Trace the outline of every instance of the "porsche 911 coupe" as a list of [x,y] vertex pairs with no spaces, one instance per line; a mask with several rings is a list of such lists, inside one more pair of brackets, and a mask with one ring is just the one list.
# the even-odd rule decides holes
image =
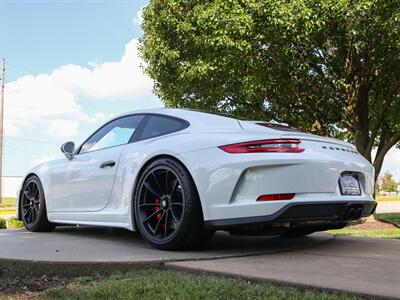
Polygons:
[[376,204],[373,198],[374,172],[373,166],[349,143],[308,133],[286,125],[258,121],[244,121],[229,117],[182,109],[155,109],[124,114],[113,119],[102,126],[77,148],[72,141],[61,146],[65,158],[42,163],[28,172],[18,193],[17,214],[29,232],[49,231],[62,224],[73,224],[117,227],[139,232],[141,236],[153,246],[160,249],[169,250],[192,248],[200,245],[212,237],[216,230],[223,230],[235,235],[275,235],[289,237],[307,235],[317,231],[342,228],[357,219],[368,216],[374,212]]

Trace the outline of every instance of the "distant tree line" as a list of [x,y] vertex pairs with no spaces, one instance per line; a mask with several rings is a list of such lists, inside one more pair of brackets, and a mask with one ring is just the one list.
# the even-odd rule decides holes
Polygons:
[[385,192],[397,192],[397,188],[399,184],[400,186],[400,182],[396,182],[393,177],[393,173],[392,175],[389,171],[385,172],[382,178],[382,190]]

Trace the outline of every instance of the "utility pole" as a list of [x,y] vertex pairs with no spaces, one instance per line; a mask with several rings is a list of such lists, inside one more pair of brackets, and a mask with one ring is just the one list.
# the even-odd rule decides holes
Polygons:
[[3,57],[1,61],[2,62],[1,67],[1,87],[0,102],[1,100],[0,107],[0,204],[2,203],[3,191],[3,186],[2,182],[3,176],[3,143],[4,139],[3,135],[4,113],[4,98],[5,78],[5,60]]

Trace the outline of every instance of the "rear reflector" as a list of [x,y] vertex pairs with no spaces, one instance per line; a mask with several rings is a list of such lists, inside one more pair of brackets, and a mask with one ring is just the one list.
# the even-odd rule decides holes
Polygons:
[[284,200],[290,200],[294,198],[295,194],[293,193],[285,193],[283,194],[276,194],[262,195],[257,198],[257,201],[267,201]]
[[219,148],[224,151],[228,153],[266,153],[264,152],[273,153],[299,153],[304,151],[304,149],[299,147],[299,144],[302,142],[298,139],[269,139],[267,140],[262,140],[246,142],[221,146]]

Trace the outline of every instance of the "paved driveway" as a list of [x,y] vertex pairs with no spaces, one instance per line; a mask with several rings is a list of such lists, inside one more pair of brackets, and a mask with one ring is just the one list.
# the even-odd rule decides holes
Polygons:
[[124,230],[89,227],[61,227],[51,233],[30,233],[23,230],[0,230],[0,271],[8,269],[15,271],[19,268],[34,272],[83,274],[89,272],[107,272],[118,269],[130,269],[134,265],[165,266],[169,268],[182,268],[196,271],[205,271],[266,280],[284,282],[297,285],[340,290],[375,296],[400,297],[400,240],[392,240],[346,237],[337,237],[324,233],[318,233],[307,237],[291,239],[252,237],[232,237],[225,233],[219,233],[203,248],[196,251],[169,252],[156,250],[144,242],[137,234]]
[[196,261],[176,262],[168,264],[169,267],[226,274],[263,280],[284,282],[296,285],[345,291],[373,296],[382,296],[400,298],[400,240],[391,240],[351,237],[335,237],[333,240],[315,247],[289,252],[261,255],[242,258],[234,258],[204,261]]
[[377,207],[376,212],[379,213],[400,213],[400,202],[380,202]]
[[0,268],[2,260],[51,262],[69,264],[76,263],[105,264],[159,262],[175,260],[187,260],[210,259],[267,253],[272,253],[282,251],[289,251],[306,247],[311,247],[332,239],[332,235],[324,233],[317,233],[310,236],[295,240],[267,237],[235,237],[223,232],[218,232],[214,238],[201,249],[193,251],[162,251],[154,249],[148,244],[136,233],[120,229],[111,229],[95,227],[75,227],[67,226],[58,228],[52,232],[46,233],[33,233],[22,230],[0,230]]

